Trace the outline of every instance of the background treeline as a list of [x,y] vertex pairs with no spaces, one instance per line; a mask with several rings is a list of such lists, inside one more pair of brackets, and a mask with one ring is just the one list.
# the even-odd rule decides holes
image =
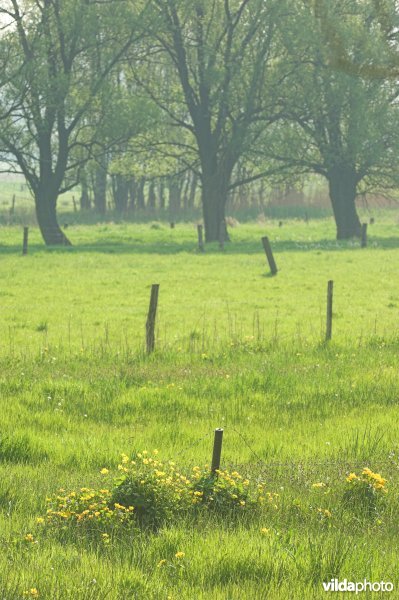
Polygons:
[[399,18],[394,0],[281,1],[271,0],[158,0],[148,1],[42,0],[3,0],[0,10],[0,159],[3,171],[22,174],[34,198],[37,220],[46,244],[70,244],[57,219],[58,198],[73,189],[75,209],[103,214],[110,209],[122,218],[144,210],[164,210],[171,222],[200,206],[208,242],[226,237],[226,207],[261,205],[268,199],[297,197],[294,204],[301,204],[301,190],[316,176],[323,180],[331,202],[339,240],[361,235],[355,198],[370,193],[393,195],[398,185],[398,65],[397,42]]

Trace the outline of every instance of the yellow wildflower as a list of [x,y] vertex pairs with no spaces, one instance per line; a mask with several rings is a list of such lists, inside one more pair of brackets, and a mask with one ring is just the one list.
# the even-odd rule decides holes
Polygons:
[[263,535],[266,535],[270,533],[270,529],[263,527],[264,528],[260,528],[262,529],[260,530]]
[[184,557],[185,555],[185,553],[180,551],[176,553],[175,556],[178,559],[180,559]]
[[161,559],[163,560],[160,560],[157,566],[160,567],[161,567],[166,564],[167,560],[166,562],[166,559]]
[[[103,475],[107,475],[109,472],[110,471],[106,468],[102,468],[100,472]],[[83,491],[82,489],[81,491]]]
[[25,540],[32,543],[33,542],[35,541],[34,538],[33,534],[29,533],[25,535]]
[[36,523],[39,524],[43,524],[45,522],[44,518],[40,517],[39,516],[36,520]]
[[30,589],[23,592],[23,595],[26,596],[33,598],[37,598],[39,597],[39,593],[37,589],[38,588],[30,588]]
[[312,484],[312,488],[321,488],[326,487],[326,484],[322,482],[320,482]]

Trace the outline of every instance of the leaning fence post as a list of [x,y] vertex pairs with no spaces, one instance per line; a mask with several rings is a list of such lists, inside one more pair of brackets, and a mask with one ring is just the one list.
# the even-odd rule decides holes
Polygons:
[[362,225],[361,234],[361,247],[363,248],[367,247],[367,223],[363,223]]
[[151,292],[149,308],[146,324],[146,345],[147,353],[151,353],[155,348],[155,327],[157,307],[158,302],[159,284],[153,284],[151,288]]
[[28,227],[24,227],[23,230],[23,242],[22,255],[27,255],[28,253],[28,235],[29,229]]
[[198,241],[198,247],[200,252],[204,252],[205,251],[203,239],[203,226],[200,224],[197,225]]
[[276,275],[277,273],[277,267],[274,258],[273,254],[269,240],[267,236],[263,237],[262,236],[262,241],[264,249],[269,265],[272,275]]
[[327,313],[326,336],[326,341],[331,340],[332,334],[332,323],[333,311],[332,313],[333,307],[333,281],[329,279],[327,289]]
[[214,440],[213,449],[212,462],[211,471],[214,475],[219,468],[220,468],[220,464],[222,448],[223,434],[224,430],[221,428],[216,428],[214,434]]

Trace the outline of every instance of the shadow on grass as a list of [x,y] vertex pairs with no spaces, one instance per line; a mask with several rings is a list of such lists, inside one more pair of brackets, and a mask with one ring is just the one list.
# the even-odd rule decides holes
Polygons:
[[[149,242],[145,242],[140,239],[126,239],[114,240],[99,239],[89,243],[80,242],[70,247],[61,247],[57,246],[49,247],[39,243],[30,244],[28,255],[45,252],[80,253],[129,254],[136,255],[144,254],[175,255],[181,253],[195,254],[199,256],[213,255],[246,254],[264,254],[260,239],[238,241],[226,243],[223,252],[219,248],[218,243],[211,243],[206,245],[205,253],[199,252],[195,240],[169,241],[162,240]],[[275,253],[284,252],[336,252],[352,250],[365,252],[377,249],[394,249],[399,248],[399,234],[398,237],[370,237],[368,248],[362,249],[358,240],[340,241],[329,239],[324,239],[313,241],[271,240],[272,248]],[[0,255],[4,254],[22,255],[22,249],[20,244],[0,244]]]

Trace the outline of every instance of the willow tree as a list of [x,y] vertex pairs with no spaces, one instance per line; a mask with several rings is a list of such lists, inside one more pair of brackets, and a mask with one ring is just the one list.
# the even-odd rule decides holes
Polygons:
[[[370,42],[372,35],[377,44],[380,28],[379,17],[375,10],[374,2],[343,2],[325,4],[326,13],[314,12],[312,3],[299,2],[292,5],[293,14],[286,22],[282,35],[293,68],[287,85],[280,88],[284,110],[284,120],[274,127],[274,138],[265,141],[265,155],[300,173],[316,172],[327,180],[337,228],[337,239],[346,239],[361,234],[361,226],[356,207],[356,198],[360,192],[396,186],[398,181],[397,156],[399,136],[397,101],[398,92],[394,82],[382,82],[377,78],[364,78],[354,69],[338,69],[331,50],[332,41],[326,44],[326,23],[333,23],[335,30],[330,33],[333,40],[340,39],[353,65],[365,65],[370,59]],[[368,37],[364,35],[366,26],[368,30]]]
[[59,226],[57,218],[57,200],[59,195],[73,187],[79,179],[79,169],[85,163],[95,144],[96,128],[95,117],[100,122],[103,116],[97,109],[96,102],[110,73],[132,45],[141,36],[145,10],[138,1],[133,11],[132,4],[113,0],[102,3],[95,0],[44,0],[40,3],[29,0],[3,0],[0,13],[6,26],[0,39],[0,52],[6,51],[12,56],[0,76],[0,111],[9,115],[0,131],[0,149],[2,161],[8,163],[10,170],[19,171],[24,175],[34,197],[38,223],[45,242],[50,245],[70,245],[69,241]]
[[275,0],[195,0],[153,0],[153,7],[158,10],[159,20],[154,36],[150,41],[152,52],[144,64],[145,68],[139,75],[140,83],[163,111],[170,125],[185,130],[187,134],[181,136],[180,148],[190,156],[195,155],[202,188],[202,206],[207,241],[218,240],[223,233],[225,210],[229,189],[238,182],[233,181],[235,167],[247,150],[253,145],[263,129],[277,117],[275,100],[278,86],[274,84],[278,61],[275,39],[277,22],[283,10],[283,3]]

